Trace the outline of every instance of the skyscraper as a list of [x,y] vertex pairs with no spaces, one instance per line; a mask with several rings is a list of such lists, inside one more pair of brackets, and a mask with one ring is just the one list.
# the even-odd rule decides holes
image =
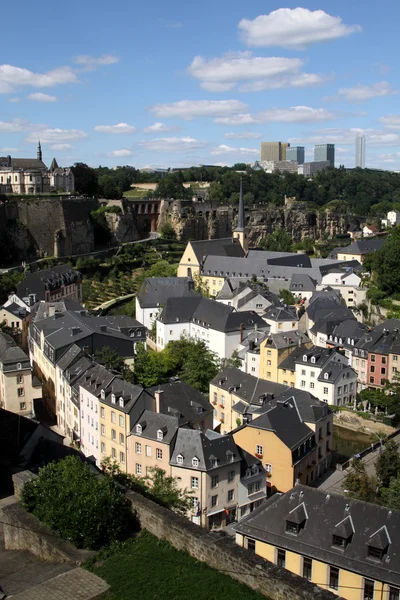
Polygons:
[[286,160],[289,161],[297,161],[299,165],[304,163],[305,153],[305,148],[301,146],[296,146],[298,147],[288,147],[286,150]]
[[329,161],[331,167],[335,167],[335,148],[334,144],[318,144],[320,145],[315,145],[314,150],[314,162]]
[[286,160],[286,153],[287,149],[290,145],[289,143],[275,142],[261,142],[261,155],[260,157],[261,161],[277,161]]
[[356,149],[355,166],[364,169],[365,167],[365,136],[363,135],[357,135],[356,140]]

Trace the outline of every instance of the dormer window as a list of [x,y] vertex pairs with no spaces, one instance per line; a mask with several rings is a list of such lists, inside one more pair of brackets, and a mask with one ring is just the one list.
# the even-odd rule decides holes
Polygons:
[[142,435],[142,426],[139,424],[137,424],[136,427],[136,433],[140,435],[141,433]]
[[290,533],[292,533],[296,535],[298,534],[300,529],[298,524],[290,521],[286,521],[286,531]]
[[193,457],[192,460],[192,466],[194,467],[198,467],[199,465],[199,459],[197,457]]
[[303,361],[306,362],[307,362],[307,355],[303,355]]
[[329,373],[325,373],[324,376],[324,377],[326,380],[329,379]]
[[105,391],[103,388],[101,391],[101,399],[104,400],[105,400]]
[[347,545],[348,541],[348,540],[342,537],[337,535],[333,535],[332,540],[332,546],[337,547],[343,549],[345,549]]
[[163,439],[163,433],[161,429],[157,430],[157,439],[158,441],[162,441]]
[[183,457],[184,459],[183,455],[179,454],[178,456],[177,454],[177,458],[176,460],[178,465],[182,465],[183,463]]
[[122,397],[120,397],[119,400],[119,405],[120,407],[124,407],[124,401]]
[[21,363],[17,363],[17,369],[20,370],[22,369],[22,364]]
[[112,393],[111,396],[111,402],[112,404],[116,404],[116,397],[114,393]]
[[211,467],[214,468],[218,466],[218,459],[216,458],[212,458],[211,461]]
[[312,356],[311,359],[311,363],[315,364],[316,360],[315,356]]
[[368,549],[367,554],[369,558],[381,561],[387,552],[389,546],[391,542],[386,526],[383,526],[370,537],[367,544]]
[[301,530],[305,527],[306,522],[308,518],[308,514],[304,502],[303,502],[290,511],[286,518],[286,532],[291,534],[298,535]]

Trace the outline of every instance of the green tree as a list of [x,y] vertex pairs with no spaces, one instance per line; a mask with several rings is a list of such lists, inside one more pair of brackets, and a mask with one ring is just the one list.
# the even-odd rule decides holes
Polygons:
[[101,175],[98,180],[99,188],[99,195],[105,198],[110,199],[118,199],[122,197],[122,192],[114,176],[108,175]]
[[207,298],[211,297],[210,296],[209,289],[207,283],[201,277],[199,273],[194,273],[193,276],[194,289],[204,297]]
[[166,380],[168,370],[164,360],[163,352],[156,352],[150,349],[145,351],[144,345],[141,343],[136,345],[136,355],[134,363],[135,382],[145,387],[150,387],[162,383]]
[[389,487],[390,482],[392,478],[396,479],[400,474],[400,456],[397,445],[393,440],[388,440],[385,445],[384,449],[378,457],[375,467],[378,479],[381,486],[385,488]]
[[161,259],[163,260],[159,260],[150,267],[146,274],[147,277],[176,277],[177,269],[178,265],[174,264],[170,264],[167,260]]
[[395,227],[392,231],[381,249],[375,253],[375,257],[373,263],[373,267],[377,275],[377,282],[379,289],[389,295],[400,292],[400,227]]
[[70,541],[78,548],[98,549],[130,535],[130,524],[133,520],[131,508],[123,493],[111,479],[98,477],[89,467],[76,456],[69,456],[63,460],[51,463],[39,470],[38,477],[26,483],[22,493],[22,501],[24,506],[59,536]]
[[242,362],[239,357],[238,355],[238,351],[234,350],[230,358],[225,361],[225,363],[227,367],[240,368],[242,364]]
[[290,305],[294,305],[296,304],[296,300],[295,296],[288,290],[283,288],[279,290],[279,296],[283,301],[285,304]]
[[389,508],[393,510],[400,510],[400,476],[391,479],[388,487],[381,490],[383,504]]
[[270,251],[286,252],[290,252],[292,248],[292,240],[288,233],[282,228],[280,228],[275,230],[272,234],[269,234],[261,240],[260,245],[263,249]]
[[98,192],[98,179],[96,171],[84,163],[75,163],[72,169],[74,175],[75,183],[75,190],[80,194],[91,196],[96,196]]
[[124,359],[115,351],[108,346],[103,346],[100,350],[95,353],[97,360],[103,364],[106,368],[118,371],[122,373],[124,369],[125,365]]
[[367,474],[364,462],[360,459],[354,459],[352,463],[350,471],[344,479],[342,483],[342,488],[349,491],[351,496],[358,499],[373,503],[379,503],[378,491],[379,491],[377,478]]
[[202,340],[184,337],[183,336],[177,341],[169,342],[164,351],[169,364],[176,370],[176,374],[187,383],[204,393],[208,392],[210,380],[216,376],[220,369],[220,363],[216,354],[209,350],[205,342]]
[[162,239],[175,241],[176,239],[176,233],[170,221],[165,221],[161,227],[159,231]]

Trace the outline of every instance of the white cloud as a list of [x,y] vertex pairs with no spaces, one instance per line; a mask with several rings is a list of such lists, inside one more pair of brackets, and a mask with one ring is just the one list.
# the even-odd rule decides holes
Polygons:
[[56,102],[57,99],[56,96],[45,94],[41,92],[35,92],[37,93],[32,93],[27,96],[27,99],[30,100],[42,102]]
[[257,124],[269,122],[276,122],[299,123],[332,120],[336,118],[335,114],[325,109],[316,109],[305,106],[297,106],[289,108],[274,108],[252,114],[248,113],[244,113],[228,117],[216,118],[214,122],[225,125],[242,125]]
[[20,102],[20,98],[18,97],[10,97],[12,98],[8,98],[8,102],[12,103],[16,103]]
[[379,118],[378,121],[379,122],[386,128],[397,130],[400,129],[400,114],[392,114],[394,115],[389,115]]
[[166,28],[171,29],[178,29],[183,27],[183,22],[177,20],[173,20],[169,21],[164,19],[160,19],[161,23],[162,22]]
[[123,157],[127,157],[132,155],[132,152],[128,149],[118,149],[120,150],[115,150],[107,153],[107,156],[110,157],[119,157],[117,158]]
[[345,129],[347,128],[327,128],[313,131],[301,138],[292,138],[288,140],[291,144],[311,144],[330,143],[342,145],[355,145],[356,136],[360,134],[365,135],[367,148],[371,146],[381,147],[388,146],[400,146],[400,134],[389,132],[382,130],[355,128]]
[[339,90],[336,96],[326,98],[326,100],[344,100],[357,103],[363,102],[372,98],[397,94],[397,91],[393,89],[390,83],[384,81],[369,85],[371,86],[358,84],[354,87],[350,88],[343,88]]
[[259,150],[255,149],[242,147],[238,148],[222,144],[212,150],[211,150],[210,154],[215,156],[224,155],[232,155],[232,154],[236,155],[247,156],[254,156],[259,154]]
[[313,43],[337,39],[348,35],[352,33],[361,31],[361,26],[357,25],[348,26],[344,24],[341,18],[332,16],[321,10],[312,11],[305,8],[298,7],[293,9],[285,8],[278,9],[266,15],[260,15],[253,20],[243,19],[238,24],[241,39],[249,46],[259,46],[263,47],[274,46],[289,48],[303,49]]
[[157,138],[150,140],[142,141],[138,143],[138,146],[156,152],[184,152],[197,150],[206,147],[208,143],[189,137],[171,137],[167,138]]
[[22,119],[16,118],[11,121],[0,121],[0,131],[13,133],[27,131],[32,126],[29,122]]
[[65,143],[61,143],[57,144],[54,144],[50,146],[50,149],[57,151],[65,151],[73,148],[73,146],[69,144]]
[[143,129],[144,132],[149,133],[155,133],[172,131],[173,130],[177,128],[170,126],[169,126],[161,122],[157,122]]
[[97,132],[112,134],[131,134],[135,132],[136,128],[126,123],[121,122],[115,125],[98,125],[93,128]]
[[0,148],[0,152],[6,154],[10,154],[19,152],[19,150],[18,148],[10,147],[2,147],[4,148]]
[[67,130],[58,128],[51,129],[49,128],[38,129],[29,133],[26,139],[27,142],[32,142],[36,143],[39,138],[40,138],[41,143],[55,143],[68,141],[82,139],[87,137],[86,133],[80,130],[72,129]]
[[247,105],[237,100],[227,100],[217,101],[201,100],[197,101],[191,100],[183,100],[178,102],[163,104],[158,104],[147,109],[151,112],[155,113],[157,117],[164,118],[176,117],[186,120],[191,120],[197,117],[222,117],[239,113],[247,109]]
[[45,73],[35,73],[25,68],[21,68],[6,64],[0,65],[0,93],[12,93],[16,88],[24,86],[40,88],[53,87],[64,84],[73,83],[77,83],[78,79],[76,75],[70,67],[58,67]]
[[259,139],[263,136],[261,134],[253,132],[240,132],[234,133],[236,132],[232,132],[230,133],[226,133],[224,134],[224,138],[229,139]]
[[200,56],[196,56],[186,71],[201,82],[201,88],[214,92],[218,92],[232,90],[239,82],[247,82],[238,89],[245,92],[260,91],[266,89],[277,89],[287,87],[304,87],[310,85],[316,85],[328,79],[320,74],[300,72],[304,62],[298,58],[272,57],[253,57],[249,51],[239,53],[228,53],[219,58],[206,59]]
[[74,63],[82,66],[85,71],[94,70],[99,66],[115,64],[120,60],[115,55],[107,54],[97,58],[92,56],[84,55],[74,56]]

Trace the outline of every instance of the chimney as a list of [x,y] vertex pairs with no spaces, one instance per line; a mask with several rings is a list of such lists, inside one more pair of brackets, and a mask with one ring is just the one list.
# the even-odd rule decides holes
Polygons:
[[242,322],[240,325],[240,343],[242,343],[244,335],[243,334],[244,329],[244,325]]
[[160,401],[161,395],[163,392],[163,390],[159,389],[156,391],[155,392],[155,411],[156,413],[160,413]]
[[249,341],[249,350],[251,353],[254,349],[255,345],[254,341],[250,340],[252,341]]

